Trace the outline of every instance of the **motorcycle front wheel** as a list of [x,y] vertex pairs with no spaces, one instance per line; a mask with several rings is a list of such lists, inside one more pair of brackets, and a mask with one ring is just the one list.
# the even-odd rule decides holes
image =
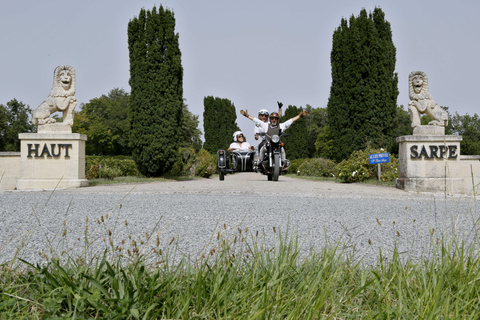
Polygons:
[[275,154],[274,157],[274,164],[272,180],[277,182],[280,174],[280,156],[279,154]]

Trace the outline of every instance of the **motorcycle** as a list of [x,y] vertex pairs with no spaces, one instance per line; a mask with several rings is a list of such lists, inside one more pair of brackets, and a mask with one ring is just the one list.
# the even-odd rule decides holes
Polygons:
[[282,171],[290,166],[287,159],[284,164],[281,154],[283,145],[285,144],[281,141],[281,137],[290,136],[280,131],[278,135],[274,134],[271,136],[266,133],[262,133],[259,135],[265,135],[266,137],[265,146],[266,150],[264,158],[259,160],[257,171],[267,176],[269,181],[277,181]]
[[217,171],[219,174],[219,180],[223,182],[226,174],[232,174],[236,172],[258,172],[267,175],[268,181],[277,181],[282,171],[286,170],[290,164],[287,159],[284,164],[281,155],[284,144],[281,140],[281,137],[288,136],[290,135],[280,132],[279,135],[274,134],[271,136],[265,133],[260,133],[261,136],[266,136],[265,146],[266,150],[265,155],[262,161],[255,162],[255,152],[240,152],[236,151],[229,153],[224,150],[218,150],[217,155]]

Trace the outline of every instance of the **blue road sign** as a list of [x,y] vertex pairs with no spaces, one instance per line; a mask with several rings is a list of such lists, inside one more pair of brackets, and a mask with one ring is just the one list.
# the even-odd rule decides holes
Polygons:
[[389,154],[387,151],[386,153],[370,154],[369,155],[369,164],[388,163],[389,161]]

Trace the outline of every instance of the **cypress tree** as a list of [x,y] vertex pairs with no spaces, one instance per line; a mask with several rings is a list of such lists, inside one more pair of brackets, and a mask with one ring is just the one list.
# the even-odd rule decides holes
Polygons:
[[[286,130],[287,136],[282,137],[282,140],[285,144],[286,158],[290,160],[300,159],[304,158],[308,158],[308,137],[307,122],[304,116],[296,121]],[[302,108],[298,108],[293,105],[289,105],[285,112],[280,121],[282,123],[298,115],[302,110]]]
[[204,149],[213,154],[222,149],[226,151],[232,141],[233,133],[239,129],[239,128],[236,122],[236,113],[234,104],[230,100],[211,96],[204,97],[204,111],[203,115],[204,123],[204,139],[205,137]]
[[130,77],[131,95],[129,115],[131,120],[130,143],[133,158],[136,162],[140,172],[147,176],[158,176],[166,172],[171,168],[177,157],[182,118],[183,98],[183,69],[181,63],[181,53],[179,47],[179,35],[175,33],[175,20],[173,12],[160,6],[157,12],[156,6],[150,11],[141,10],[139,16],[131,20],[128,25],[128,38],[130,65]]
[[386,147],[392,139],[396,113],[396,102],[398,94],[398,75],[394,73],[396,60],[396,49],[393,43],[390,25],[385,19],[385,15],[380,8],[375,8],[373,13],[367,14],[366,10],[362,9],[358,17],[351,16],[349,20],[342,19],[340,25],[333,35],[331,56],[332,82],[329,100],[327,105],[328,121],[334,142],[334,152],[337,162],[346,158],[354,151],[361,149],[369,145],[376,147]]

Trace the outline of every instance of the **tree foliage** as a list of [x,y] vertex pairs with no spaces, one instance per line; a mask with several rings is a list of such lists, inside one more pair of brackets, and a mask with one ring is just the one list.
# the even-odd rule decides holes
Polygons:
[[0,151],[9,151],[11,152],[20,151],[20,141],[18,137],[18,133],[25,133],[36,132],[36,128],[30,120],[32,112],[29,106],[15,99],[13,99],[5,105],[0,105]]
[[468,113],[465,115],[460,115],[456,112],[453,116],[450,121],[451,125],[451,134],[461,135],[463,139],[461,143],[461,154],[468,155],[480,155],[480,119],[479,115],[475,113],[472,117]]
[[325,126],[321,127],[317,136],[315,143],[315,156],[328,159],[335,159],[334,148],[333,146],[334,144],[329,124],[327,123]]
[[186,148],[191,147],[197,152],[202,148],[202,144],[201,137],[202,133],[200,129],[198,128],[199,120],[198,121],[199,115],[194,115],[188,110],[188,105],[184,103],[183,106],[183,113],[181,129],[180,147]]
[[[308,143],[308,139],[307,120],[308,114],[307,117],[303,117],[294,122],[290,127],[286,130],[287,136],[282,137],[282,140],[285,144],[286,157],[290,160],[300,159],[309,157]],[[281,119],[280,120],[280,124],[296,116],[303,110],[301,107],[299,108],[293,105],[289,105]]]
[[363,149],[367,144],[376,147],[386,146],[393,136],[396,108],[398,76],[394,73],[396,60],[396,49],[393,43],[390,23],[386,21],[383,11],[376,7],[373,13],[367,14],[366,10],[362,9],[358,17],[351,16],[349,20],[342,18],[340,26],[334,31],[331,55],[332,82],[327,109],[330,128],[334,142],[334,153],[337,161],[345,159],[355,150]]
[[305,119],[306,124],[307,128],[308,142],[307,141],[308,158],[312,158],[318,156],[316,150],[315,143],[319,134],[325,129],[323,129],[327,124],[327,108],[314,108],[307,104],[306,109],[308,115]]
[[169,171],[177,158],[181,132],[183,101],[183,69],[181,63],[181,53],[179,47],[179,35],[175,33],[175,20],[173,12],[160,6],[157,12],[156,6],[150,11],[141,10],[139,16],[131,20],[128,25],[128,38],[130,65],[130,84],[131,88],[130,109],[130,146],[132,150],[132,155],[138,166],[140,172],[147,176],[158,176]]
[[226,150],[232,141],[233,132],[240,130],[236,122],[236,110],[234,104],[228,99],[209,96],[204,98],[204,111],[203,115],[204,123],[204,139],[205,137],[204,149],[212,154],[216,154],[219,149]]
[[386,146],[387,150],[392,153],[398,156],[399,150],[399,145],[396,141],[396,137],[408,135],[412,135],[413,129],[411,126],[411,122],[409,112],[404,109],[403,105],[401,105],[396,107],[396,115],[394,121],[394,126],[393,133],[390,139],[390,141]]
[[81,105],[81,110],[75,114],[72,131],[88,135],[88,139],[86,143],[86,155],[131,155],[128,136],[130,126],[128,116],[130,95],[122,89],[114,88],[109,93],[98,98],[93,98],[87,103]]

